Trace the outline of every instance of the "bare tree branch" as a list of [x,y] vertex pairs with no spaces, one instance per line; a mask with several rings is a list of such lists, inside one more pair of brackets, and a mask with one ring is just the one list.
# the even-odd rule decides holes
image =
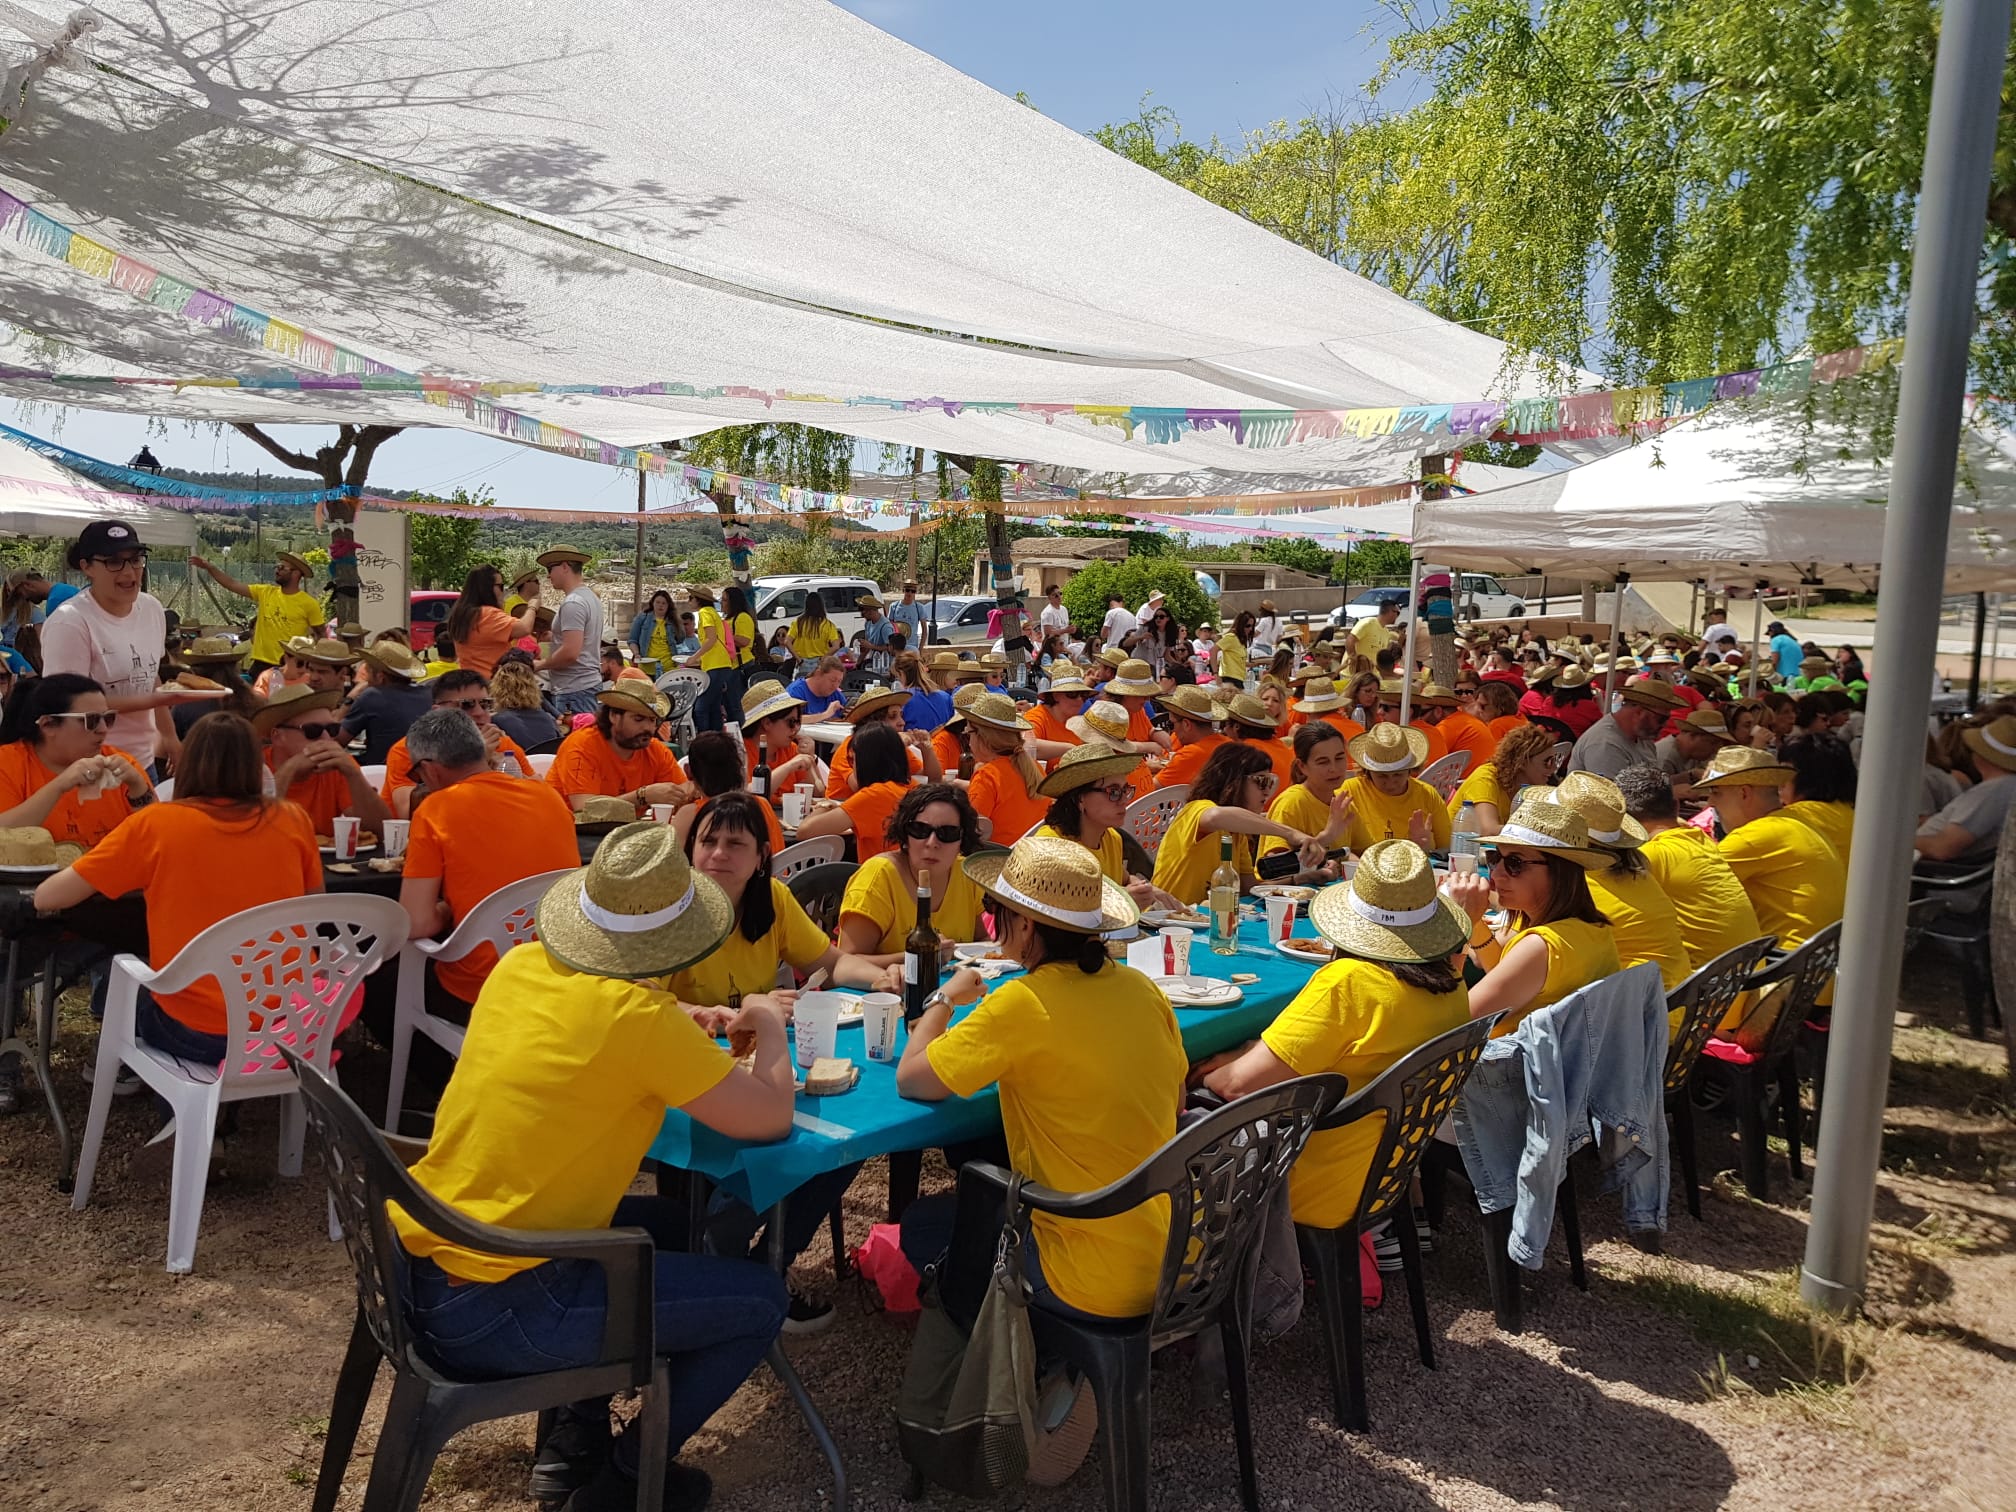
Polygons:
[[304,454],[290,450],[262,431],[257,424],[249,422],[232,422],[233,429],[253,442],[288,467],[311,474],[324,475],[324,469],[319,461]]
[[354,444],[344,481],[351,487],[362,487],[376,450],[385,442],[402,432],[403,427],[391,425],[367,425],[360,431],[346,425],[342,429],[341,439]]

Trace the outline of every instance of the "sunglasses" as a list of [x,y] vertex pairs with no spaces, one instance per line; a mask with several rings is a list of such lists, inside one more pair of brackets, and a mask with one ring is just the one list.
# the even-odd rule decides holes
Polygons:
[[912,821],[906,827],[905,834],[909,840],[920,841],[935,839],[942,844],[959,844],[963,839],[963,826],[956,824],[933,826],[920,821]]
[[487,697],[462,700],[450,700],[439,706],[456,708],[465,712],[486,711],[494,710],[494,699]]
[[1381,713],[1395,714],[1396,715],[1401,712],[1400,706],[1396,704],[1387,703],[1383,701],[1377,705],[1377,711]]
[[1488,864],[1496,871],[1507,877],[1515,879],[1521,876],[1527,871],[1543,865],[1540,860],[1522,855],[1506,853],[1487,847],[1483,853]]
[[79,720],[84,722],[87,731],[98,732],[109,730],[116,719],[116,714],[111,712],[66,712],[42,716],[43,719]]
[[309,742],[325,739],[334,739],[341,735],[342,726],[339,722],[319,723],[315,723],[281,727],[293,729]]

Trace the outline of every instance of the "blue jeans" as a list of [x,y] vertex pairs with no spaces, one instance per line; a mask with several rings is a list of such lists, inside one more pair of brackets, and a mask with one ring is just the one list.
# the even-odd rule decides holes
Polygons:
[[[180,1059],[203,1065],[221,1065],[227,1049],[227,1037],[190,1028],[167,1013],[143,987],[138,994],[136,1009],[136,1037],[141,1041]],[[226,1104],[220,1129],[228,1135],[235,1129],[237,1104]],[[156,1092],[154,1099],[157,1110],[164,1119],[172,1115],[172,1106]]]
[[555,692],[552,699],[558,711],[558,716],[563,724],[573,715],[581,713],[595,713],[599,706],[598,699],[599,689],[594,688],[567,692]]
[[698,694],[692,709],[692,716],[696,732],[718,731],[731,715],[739,719],[740,705],[739,675],[734,668],[715,668],[707,672],[707,687]]
[[[584,1366],[599,1358],[607,1301],[606,1273],[598,1263],[582,1260],[551,1260],[496,1283],[458,1282],[429,1259],[409,1258],[413,1328],[439,1366],[465,1377],[491,1379]],[[659,1250],[655,1263],[655,1324],[657,1352],[671,1361],[670,1451],[673,1455],[733,1395],[778,1337],[789,1302],[783,1280],[773,1272],[752,1262]],[[628,1197],[619,1202],[609,1223],[658,1230],[677,1216],[659,1199]]]

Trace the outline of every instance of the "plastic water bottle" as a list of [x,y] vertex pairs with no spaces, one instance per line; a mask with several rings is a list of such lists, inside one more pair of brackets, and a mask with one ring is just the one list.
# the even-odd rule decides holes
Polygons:
[[1474,803],[1465,800],[1461,805],[1452,832],[1449,850],[1452,857],[1460,855],[1477,855],[1479,851],[1479,836],[1474,827]]

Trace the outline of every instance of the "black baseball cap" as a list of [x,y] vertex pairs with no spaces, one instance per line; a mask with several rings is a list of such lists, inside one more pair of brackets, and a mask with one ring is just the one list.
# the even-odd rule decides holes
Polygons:
[[131,524],[117,520],[99,520],[88,523],[67,552],[66,563],[73,570],[80,569],[85,561],[125,552],[136,552],[144,556],[148,550]]

